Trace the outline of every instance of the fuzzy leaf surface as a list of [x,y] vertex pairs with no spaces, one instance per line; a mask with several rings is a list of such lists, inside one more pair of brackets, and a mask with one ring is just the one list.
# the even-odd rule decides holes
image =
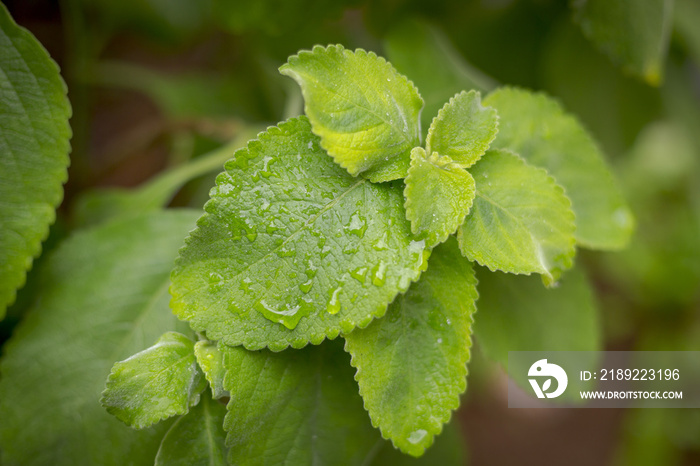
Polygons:
[[476,182],[476,195],[471,212],[457,232],[461,251],[468,258],[491,269],[520,274],[540,273],[546,284],[551,285],[558,279],[562,272],[572,266],[575,251],[574,216],[571,210],[571,203],[561,188],[544,170],[527,164],[522,158],[508,151],[491,150],[470,170]]
[[448,157],[439,155],[434,152],[427,156],[423,148],[418,147],[411,152],[411,166],[406,177],[404,190],[406,217],[410,221],[413,234],[425,240],[427,247],[432,247],[445,241],[463,222],[472,205],[475,194],[475,182],[471,175]]
[[188,337],[176,332],[167,332],[159,338],[156,344],[114,365],[110,374],[101,402],[107,411],[131,427],[139,429],[152,425],[171,416],[186,414],[190,408],[199,402],[200,394],[206,387],[206,382],[196,362],[194,352],[194,344]]
[[165,332],[177,328],[178,322],[168,308],[169,273],[183,238],[194,224],[199,213],[195,211],[169,211],[153,213],[126,221],[110,222],[96,228],[79,232],[67,240],[53,253],[42,272],[42,288],[32,308],[3,349],[3,357],[0,363],[0,463],[7,465],[152,465],[160,441],[168,423],[136,432],[105,411],[98,401],[113,363],[144,349]]
[[498,132],[498,115],[493,108],[482,106],[480,95],[477,91],[463,91],[450,99],[441,109],[432,122],[428,134],[426,144],[426,153],[436,152],[441,155],[450,157],[452,161],[466,168],[472,166],[486,151]]
[[425,107],[421,114],[422,127],[426,132],[437,113],[451,97],[463,90],[475,89],[482,91],[489,91],[496,87],[496,83],[477,69],[470,65],[442,32],[423,21],[408,20],[402,22],[388,33],[383,44],[389,61],[396,67],[399,72],[405,75],[418,87],[425,102]]
[[546,169],[565,190],[572,203],[572,207],[576,217],[576,241],[582,246],[594,249],[620,249],[627,244],[634,228],[633,216],[622,195],[621,191],[597,146],[578,121],[572,116],[566,113],[556,101],[544,95],[513,88],[501,88],[488,95],[484,100],[484,104],[496,108],[500,118],[499,132],[491,147],[509,149],[524,157],[528,163]]
[[43,47],[30,32],[15,23],[4,5],[0,5],[0,108],[0,225],[0,320],[4,317],[7,306],[14,302],[17,289],[24,285],[27,271],[32,265],[33,258],[40,254],[42,241],[48,236],[49,226],[55,221],[55,210],[63,198],[63,184],[66,180],[69,160],[71,130],[68,121],[71,115],[71,108],[66,95],[67,89],[59,73],[58,67]]
[[224,466],[228,464],[226,460],[225,433],[222,428],[226,411],[225,406],[211,399],[208,392],[203,395],[200,403],[194,407],[185,415],[176,420],[163,438],[155,460],[155,466]]
[[362,178],[353,178],[333,162],[320,147],[307,119],[301,116],[271,128],[234,155],[219,178],[197,228],[186,241],[172,275],[173,311],[198,331],[206,331],[207,337],[234,346],[243,345],[249,349],[269,348],[276,352],[290,345],[297,348],[365,326],[375,317],[383,315],[387,306],[399,292],[404,292],[428,264],[424,241],[413,241],[403,207],[403,197],[400,183],[373,184]]
[[346,349],[352,356],[351,364],[357,368],[356,378],[360,387],[360,393],[374,425],[403,452],[419,457],[432,443],[459,404],[459,396],[466,388],[467,363],[470,357],[472,314],[476,311],[475,301],[477,297],[476,282],[472,266],[459,252],[456,241],[452,239],[436,248],[432,254],[428,270],[420,280],[411,286],[407,293],[398,297],[391,305],[385,317],[374,322],[365,329],[357,330],[346,336]]
[[194,347],[194,351],[197,362],[199,366],[202,370],[211,389],[214,398],[218,399],[228,395],[224,388],[223,384],[225,375],[225,367],[223,363],[223,353],[219,351],[215,342],[205,341],[198,341]]
[[598,0],[572,1],[574,18],[586,36],[600,49],[628,71],[642,78],[652,85],[658,85],[661,81],[664,62],[668,49],[673,20],[673,0],[628,0],[618,1]]
[[411,149],[420,145],[420,113],[424,103],[415,87],[407,78],[400,74],[385,60],[373,53],[359,49],[354,52],[345,49],[340,45],[331,45],[327,47],[315,46],[312,51],[303,51],[289,58],[288,62],[279,69],[281,73],[294,79],[301,87],[305,102],[305,112],[312,124],[314,133],[321,137],[321,145],[336,162],[354,176],[361,175],[375,183],[403,178],[408,168]]
[[231,395],[224,426],[228,433],[226,443],[230,449],[228,459],[231,464],[262,465],[289,464],[294,465],[328,464],[361,465],[380,439],[377,431],[372,427],[353,379],[348,355],[344,353],[339,342],[335,341],[298,350],[289,350],[277,353],[266,350],[250,352],[241,347],[222,347],[227,373],[224,385]]

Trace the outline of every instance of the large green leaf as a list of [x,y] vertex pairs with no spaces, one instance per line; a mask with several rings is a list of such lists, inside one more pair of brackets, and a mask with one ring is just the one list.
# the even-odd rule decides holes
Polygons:
[[348,357],[337,340],[299,350],[289,350],[277,353],[266,350],[250,352],[240,347],[222,347],[227,372],[225,386],[231,395],[224,426],[228,433],[226,443],[229,448],[229,462],[233,464],[258,465],[293,465],[330,464],[361,465],[372,449],[381,441],[377,431],[372,428],[353,379]]
[[55,221],[55,210],[63,196],[62,184],[67,180],[71,131],[68,122],[72,111],[66,95],[66,87],[59,74],[59,69],[42,46],[29,31],[18,26],[10,16],[5,6],[0,4],[0,166],[0,320],[4,317],[6,307],[15,300],[16,290],[24,284],[27,270],[31,267],[33,258],[41,252],[41,242],[48,236],[49,226]]
[[672,26],[674,0],[572,0],[571,4],[574,9],[574,18],[588,38],[604,52],[630,72],[643,78],[651,84],[658,85],[662,79],[663,63],[667,53]]
[[327,47],[315,46],[312,51],[303,51],[289,58],[288,62],[279,69],[282,74],[292,77],[301,86],[305,101],[305,111],[312,124],[314,133],[321,137],[321,145],[337,163],[354,176],[360,174],[374,182],[388,181],[404,177],[408,168],[410,151],[420,144],[420,113],[424,103],[414,85],[382,58],[373,53],[359,49],[354,52],[345,49],[340,45],[332,45]]
[[182,238],[194,224],[198,213],[189,211],[170,211],[107,224],[97,228],[77,233],[59,248],[43,270],[43,287],[33,307],[3,350],[4,356],[0,364],[0,447],[3,464],[42,465],[151,465],[166,426],[136,432],[106,412],[98,401],[113,363],[143,349],[165,331],[175,328],[177,321],[168,308],[169,272]]
[[404,74],[415,83],[425,101],[425,107],[421,115],[422,126],[426,130],[443,105],[454,95],[464,90],[476,89],[482,91],[489,91],[496,87],[496,83],[466,62],[459,52],[440,31],[421,21],[409,20],[401,23],[387,35],[384,44],[389,61],[396,67],[399,72]]
[[249,349],[270,348],[276,352],[290,345],[297,348],[365,326],[375,317],[382,316],[397,293],[405,291],[425,267],[428,254],[423,241],[413,241],[403,207],[402,187],[396,183],[375,184],[350,176],[333,162],[319,146],[319,138],[312,133],[307,119],[303,117],[285,122],[263,133],[245,149],[238,151],[219,177],[197,228],[186,241],[172,275],[172,307],[178,316],[189,321],[194,330],[206,331],[208,338],[234,346],[243,344]]
[[406,294],[398,297],[391,305],[385,317],[374,322],[365,329],[357,330],[346,336],[346,349],[352,356],[352,365],[357,368],[356,376],[365,405],[375,426],[401,450],[414,456],[420,456],[430,445],[459,404],[459,396],[466,388],[467,363],[470,356],[472,315],[475,311],[476,281],[471,264],[459,254],[457,242],[453,239],[436,248],[432,254],[428,270],[419,281],[412,286]]
[[581,246],[598,249],[620,249],[626,245],[634,228],[634,219],[611,172],[608,168],[597,146],[575,118],[565,113],[558,103],[545,95],[512,88],[501,88],[484,98],[484,104],[495,107],[500,117],[499,133],[490,147],[510,149],[524,157],[529,163],[546,169],[565,190],[572,203],[572,207],[576,217],[576,240]]
[[130,426],[138,429],[147,427],[171,416],[186,414],[190,408],[199,402],[200,394],[206,387],[206,381],[197,364],[194,353],[194,342],[182,334],[175,332],[167,332],[159,338],[156,344],[114,365],[110,374],[101,402],[108,412]]
[[222,428],[226,411],[225,406],[211,399],[210,393],[205,393],[200,403],[189,411],[189,413],[176,420],[163,438],[155,460],[155,466],[226,466],[225,433]]
[[562,271],[571,267],[575,253],[574,216],[571,210],[571,203],[562,190],[544,170],[529,165],[515,154],[502,150],[491,150],[470,170],[476,182],[476,196],[472,210],[458,231],[460,249],[465,256],[491,269],[520,274],[540,273],[546,284],[551,285],[558,279]]
[[498,115],[494,109],[482,106],[479,92],[473,91],[467,92],[463,91],[455,95],[441,109],[431,123],[426,142],[426,150],[428,154],[435,152],[441,155],[450,157],[453,161],[466,168],[474,164],[486,151],[498,132]]
[[405,198],[406,218],[411,221],[412,231],[417,238],[425,239],[427,247],[432,247],[445,241],[463,222],[472,204],[475,193],[475,183],[473,177],[458,164],[454,163],[450,157],[442,156],[434,152],[427,156],[423,148],[418,147],[411,152],[411,164],[405,182],[404,194]]
[[490,358],[507,367],[509,351],[599,351],[601,342],[597,308],[592,291],[584,274],[576,267],[563,276],[558,287],[546,289],[535,277],[514,276],[479,268],[477,274],[479,285],[479,311],[474,328],[476,340]]

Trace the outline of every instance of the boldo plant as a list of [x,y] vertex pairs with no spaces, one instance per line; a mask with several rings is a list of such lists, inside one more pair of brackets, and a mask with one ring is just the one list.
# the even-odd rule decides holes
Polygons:
[[[479,91],[464,91],[451,98],[434,117],[424,137],[420,121],[423,100],[413,83],[375,53],[332,45],[293,55],[279,70],[301,85],[306,115],[290,119],[259,134],[227,162],[194,229],[185,240],[171,275],[171,309],[195,331],[190,335],[168,332],[154,346],[114,365],[101,401],[107,411],[134,428],[145,428],[171,416],[182,416],[167,433],[157,457],[215,454],[233,464],[312,464],[317,458],[323,465],[341,457],[343,464],[361,464],[377,440],[367,419],[402,452],[420,457],[449,420],[465,388],[478,292],[475,263],[494,272],[541,275],[542,287],[556,287],[573,265],[576,246],[612,250],[624,246],[632,229],[632,217],[595,143],[574,118],[547,96],[513,88],[497,88],[482,101]],[[227,438],[204,440],[205,423],[222,422]],[[508,285],[509,277],[499,274],[487,278]],[[199,434],[192,451],[182,451]]]
[[[633,217],[599,148],[580,123],[549,96],[514,87],[500,87],[484,93],[470,88],[426,105],[414,82],[430,87],[430,73],[401,73],[388,61],[372,52],[331,45],[297,53],[278,69],[301,87],[305,112],[269,128],[240,148],[236,141],[180,171],[173,171],[130,196],[91,199],[132,212],[128,215],[79,230],[54,251],[40,271],[40,312],[30,313],[4,348],[0,369],[0,460],[4,464],[49,464],[56,458],[81,458],[87,464],[124,464],[110,447],[148,464],[392,464],[386,440],[405,454],[420,458],[443,431],[467,386],[468,365],[474,335],[487,356],[506,366],[508,351],[550,344],[565,330],[569,350],[594,350],[599,343],[592,295],[583,272],[573,265],[577,249],[618,250],[626,245],[634,227]],[[71,109],[58,68],[35,38],[15,23],[0,5],[0,220],[0,319],[13,301],[52,224],[67,174]],[[163,209],[174,185],[224,161],[203,212],[192,209]],[[402,62],[401,40],[387,51]],[[101,421],[63,430],[68,421],[78,425],[82,419]],[[138,437],[106,412],[142,434]],[[75,394],[71,403],[61,404],[67,392]],[[100,407],[94,391],[103,391]],[[181,246],[174,266],[172,253]]]

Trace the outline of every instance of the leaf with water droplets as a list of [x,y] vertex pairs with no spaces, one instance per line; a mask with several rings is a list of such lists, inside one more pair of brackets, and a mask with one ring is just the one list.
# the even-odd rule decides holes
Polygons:
[[446,240],[463,222],[472,204],[475,193],[475,183],[471,175],[448,157],[433,152],[428,156],[423,148],[414,148],[411,154],[411,166],[405,181],[404,195],[405,199],[406,216],[411,222],[412,231],[417,237],[425,240],[428,247],[432,247]]
[[572,266],[575,250],[574,227],[574,216],[571,210],[571,203],[560,186],[544,170],[529,165],[517,155],[503,150],[490,150],[470,170],[476,182],[476,196],[472,210],[458,230],[458,237],[461,251],[468,258],[492,269],[519,274],[539,273],[547,285],[554,284],[564,270]]
[[431,123],[426,142],[426,153],[436,152],[441,155],[450,157],[454,163],[458,164],[465,168],[470,167],[484,154],[495,137],[498,130],[498,116],[494,108],[482,106],[479,92],[473,91],[468,92],[464,91],[452,97],[441,109]]
[[288,62],[280,68],[280,72],[294,79],[301,87],[305,102],[305,111],[312,124],[314,133],[321,137],[321,145],[336,162],[354,176],[360,175],[374,182],[394,180],[405,176],[409,163],[409,155],[412,148],[420,145],[420,113],[423,106],[423,101],[414,85],[404,76],[400,74],[385,60],[373,53],[359,49],[354,52],[345,49],[340,45],[331,45],[327,47],[315,46],[312,51],[303,51],[289,58]]
[[372,427],[353,379],[348,355],[343,352],[340,342],[332,341],[298,350],[290,350],[276,353],[266,350],[252,352],[240,347],[221,346],[227,371],[224,385],[231,395],[224,424],[227,435],[226,444],[229,448],[229,463],[237,465],[298,465],[325,464],[362,465],[381,440],[376,430]]
[[398,297],[391,305],[385,317],[374,322],[364,329],[357,330],[346,336],[346,349],[352,356],[351,364],[357,368],[356,376],[365,405],[375,426],[403,452],[419,457],[431,444],[459,404],[459,396],[466,388],[467,363],[470,356],[472,315],[475,311],[476,283],[472,266],[459,252],[457,243],[454,238],[434,249],[427,272],[405,294]]
[[544,95],[514,88],[501,88],[488,95],[484,100],[484,104],[494,107],[498,112],[500,119],[499,132],[490,147],[511,150],[519,154],[530,164],[546,169],[565,190],[571,201],[576,218],[576,241],[580,246],[597,249],[620,249],[626,245],[634,229],[634,218],[622,195],[621,191],[596,144],[582,126],[573,116],[566,113],[556,101]]
[[194,353],[194,344],[188,337],[176,332],[168,332],[161,336],[155,345],[115,364],[108,379],[106,388],[102,395],[101,402],[108,412],[130,426],[138,429],[147,427],[171,416],[187,413],[190,407],[197,404],[201,393],[206,387],[206,381],[197,365]]
[[177,315],[214,340],[221,340],[229,346],[243,345],[249,349],[269,348],[278,352],[290,345],[297,348],[365,326],[375,317],[382,316],[397,294],[406,290],[426,266],[428,253],[423,241],[414,241],[404,212],[401,182],[374,184],[351,176],[332,161],[321,147],[306,117],[300,117],[271,128],[235,154],[220,176],[196,228],[186,241],[172,275],[172,307]]

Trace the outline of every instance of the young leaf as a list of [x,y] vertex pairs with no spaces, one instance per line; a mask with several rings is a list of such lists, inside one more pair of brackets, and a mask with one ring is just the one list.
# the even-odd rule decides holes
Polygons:
[[498,130],[498,115],[493,108],[481,106],[480,93],[473,91],[467,92],[463,91],[450,99],[441,109],[438,114],[433,120],[428,133],[426,144],[426,152],[430,154],[436,152],[441,155],[450,157],[455,163],[467,168],[474,164],[484,154],[495,137]]
[[48,235],[49,227],[55,220],[55,210],[63,198],[62,184],[66,181],[69,158],[71,130],[68,121],[72,112],[66,94],[66,87],[60,76],[57,65],[30,32],[16,24],[10,16],[5,6],[0,4],[0,105],[0,126],[2,133],[0,144],[0,318],[4,317],[6,307],[14,302],[17,289],[23,285],[34,257],[40,253],[41,243]]
[[576,240],[581,246],[598,249],[620,249],[626,245],[634,228],[633,216],[626,204],[621,192],[596,145],[577,120],[564,112],[557,102],[543,95],[512,88],[502,88],[490,94],[484,100],[484,104],[495,107],[500,117],[499,133],[490,147],[510,149],[524,157],[529,163],[546,169],[565,190],[572,203],[572,207],[576,217]]
[[336,162],[354,176],[361,174],[373,182],[381,182],[403,178],[408,168],[410,150],[420,144],[420,113],[424,103],[414,85],[382,58],[373,53],[359,49],[354,52],[345,49],[340,45],[331,45],[327,47],[315,46],[312,51],[303,51],[289,58],[288,62],[279,69],[281,73],[294,79],[301,87],[305,101],[305,111],[312,124],[314,133],[321,137],[321,145]]
[[466,388],[467,363],[470,356],[472,315],[475,311],[476,283],[471,264],[459,254],[457,242],[453,239],[434,249],[428,270],[419,281],[412,285],[406,294],[398,297],[391,305],[386,317],[374,322],[365,329],[357,330],[346,336],[346,349],[352,356],[351,364],[357,368],[356,379],[360,386],[360,393],[374,425],[403,452],[416,456],[422,455],[459,405],[459,396]]
[[397,70],[408,77],[419,88],[426,105],[421,114],[421,122],[424,129],[428,128],[433,118],[447,101],[458,92],[467,89],[476,89],[482,91],[489,91],[496,87],[496,82],[469,64],[465,60],[439,29],[431,27],[423,21],[408,20],[401,23],[387,35],[384,45],[388,59]]
[[276,352],[290,345],[298,349],[309,343],[318,344],[326,337],[334,338],[342,331],[348,333],[357,326],[364,327],[375,317],[383,315],[387,306],[399,292],[405,291],[425,267],[428,254],[423,241],[413,241],[402,204],[401,186],[395,183],[375,184],[351,177],[331,160],[321,148],[305,116],[271,128],[234,155],[219,178],[197,228],[186,241],[172,275],[172,309],[198,331],[206,331],[208,338],[234,346],[243,344],[248,349],[269,348]]
[[231,395],[224,426],[228,433],[226,443],[229,448],[229,463],[235,464],[278,465],[335,464],[360,465],[380,439],[376,430],[372,428],[353,379],[348,357],[337,342],[326,342],[320,346],[274,353],[267,350],[251,352],[239,347],[222,347],[227,373],[224,385]]
[[487,356],[507,367],[509,351],[599,351],[601,339],[597,309],[592,292],[585,276],[578,268],[574,268],[562,277],[559,286],[549,289],[543,287],[535,277],[514,276],[479,268],[477,274],[479,285],[479,312],[474,331],[478,342]]
[[225,372],[225,367],[223,363],[223,354],[218,349],[216,343],[208,341],[198,341],[194,346],[194,351],[197,362],[199,366],[202,370],[211,388],[214,399],[218,399],[229,395],[223,387]]
[[425,240],[429,248],[445,241],[463,222],[472,204],[475,193],[475,182],[471,175],[448,157],[439,155],[434,152],[427,156],[424,149],[417,147],[411,152],[411,166],[406,177],[404,190],[406,218],[411,221],[411,228],[414,235]]
[[222,427],[226,411],[225,407],[211,398],[208,393],[205,393],[200,403],[194,407],[185,415],[176,420],[163,438],[155,460],[155,466],[226,466],[225,433]]
[[667,54],[673,19],[673,0],[630,0],[620,1],[598,0],[578,0],[571,3],[574,10],[574,18],[586,36],[617,63],[622,64],[625,69],[642,78],[652,85],[658,85],[661,80],[664,60]]
[[97,228],[78,232],[59,247],[42,270],[42,288],[32,308],[3,349],[3,358],[0,363],[0,447],[2,464],[41,465],[151,465],[168,423],[136,432],[107,413],[99,404],[100,394],[114,362],[142,350],[164,332],[175,328],[178,322],[169,310],[167,288],[173,261],[183,237],[192,227],[198,215],[196,211],[168,211],[154,213],[125,221],[107,223]]
[[194,354],[194,344],[188,337],[176,332],[167,332],[159,338],[156,344],[114,365],[108,379],[106,388],[102,395],[101,402],[108,412],[131,427],[139,429],[147,427],[171,416],[187,414],[189,408],[199,402],[200,394],[206,387],[206,381],[197,365]]
[[557,280],[563,271],[571,267],[575,253],[574,220],[570,202],[562,190],[544,170],[529,165],[515,154],[501,150],[491,150],[470,170],[476,182],[476,196],[472,210],[458,230],[458,239],[462,253],[470,259],[491,269],[520,274],[540,273],[546,284],[551,285]]

